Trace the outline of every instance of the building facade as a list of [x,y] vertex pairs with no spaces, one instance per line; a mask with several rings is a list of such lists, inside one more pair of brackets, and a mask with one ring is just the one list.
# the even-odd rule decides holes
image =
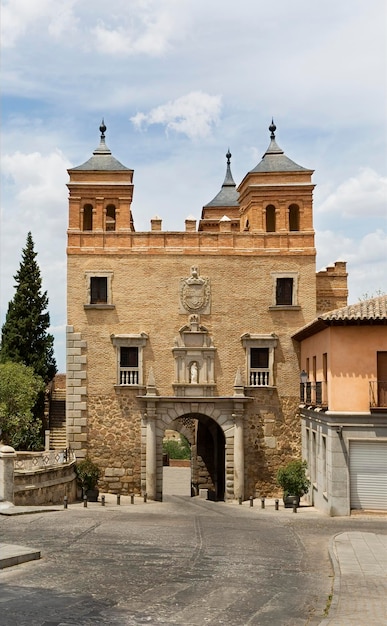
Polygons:
[[128,494],[146,492],[149,498],[162,499],[162,441],[166,428],[185,434],[192,450],[192,494],[205,487],[215,499],[246,498],[254,494],[269,495],[274,491],[277,467],[300,452],[299,395],[299,355],[292,337],[296,330],[313,320],[317,312],[346,304],[347,292],[345,262],[316,274],[313,222],[312,170],[301,167],[286,156],[275,140],[275,126],[272,122],[269,146],[259,164],[245,176],[237,189],[230,168],[231,155],[227,153],[226,176],[218,194],[203,207],[200,221],[188,216],[183,232],[162,230],[162,219],[155,215],[147,232],[136,232],[132,215],[133,171],[115,159],[105,141],[106,127],[102,123],[100,144],[86,163],[69,170],[69,209],[67,294],[68,310],[67,345],[67,438],[79,459],[87,454],[102,468],[101,489]]
[[300,342],[301,360],[304,381],[301,385],[302,452],[309,465],[311,488],[306,497],[309,502],[329,515],[349,515],[352,509],[387,510],[387,296],[382,296],[321,315],[294,335],[294,339]]

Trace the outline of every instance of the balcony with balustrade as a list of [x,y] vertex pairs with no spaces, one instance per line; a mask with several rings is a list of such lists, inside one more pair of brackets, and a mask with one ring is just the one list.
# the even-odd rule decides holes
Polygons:
[[369,387],[370,409],[373,412],[387,412],[387,381],[374,380],[369,382]]

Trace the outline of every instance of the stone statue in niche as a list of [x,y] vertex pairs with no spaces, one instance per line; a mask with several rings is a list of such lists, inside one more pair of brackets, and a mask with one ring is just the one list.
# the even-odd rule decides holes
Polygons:
[[200,276],[198,266],[191,266],[191,274],[188,278],[180,279],[180,313],[188,312],[193,313],[201,312],[202,313],[210,313],[210,282],[208,278]]
[[193,362],[190,367],[190,380],[191,384],[197,384],[198,382],[198,367],[196,362]]

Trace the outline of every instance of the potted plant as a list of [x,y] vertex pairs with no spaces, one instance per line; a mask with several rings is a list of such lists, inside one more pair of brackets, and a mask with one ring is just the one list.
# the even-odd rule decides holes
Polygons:
[[277,473],[277,483],[283,488],[283,500],[286,508],[292,507],[295,502],[299,507],[300,498],[309,491],[310,482],[306,475],[307,464],[306,461],[300,460],[292,460],[285,466],[279,469]]
[[82,498],[86,495],[88,500],[95,503],[98,499],[99,491],[97,487],[97,482],[100,475],[99,467],[88,457],[78,462],[75,467],[76,472],[79,483],[82,489]]

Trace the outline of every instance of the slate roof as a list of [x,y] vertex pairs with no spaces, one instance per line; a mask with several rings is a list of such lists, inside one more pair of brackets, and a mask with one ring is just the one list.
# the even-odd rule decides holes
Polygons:
[[293,335],[293,338],[299,341],[313,335],[329,326],[338,325],[387,325],[387,295],[383,295],[378,297],[366,300],[321,314],[310,323],[302,328]]
[[231,154],[229,150],[226,155],[227,159],[227,165],[225,178],[220,191],[218,193],[208,204],[204,205],[204,208],[211,207],[216,207],[239,206],[239,195],[236,189],[236,185],[232,177],[230,164]]
[[112,154],[105,142],[105,135],[106,127],[103,121],[100,127],[101,135],[100,144],[93,152],[93,156],[84,163],[80,165],[70,169],[70,171],[120,171],[124,170],[128,171],[129,169],[117,160]]
[[275,139],[275,133],[276,127],[272,120],[272,124],[268,127],[271,132],[271,140],[269,146],[260,162],[250,173],[278,172],[301,171],[309,172],[313,171],[299,165],[286,156],[283,151],[278,145]]

